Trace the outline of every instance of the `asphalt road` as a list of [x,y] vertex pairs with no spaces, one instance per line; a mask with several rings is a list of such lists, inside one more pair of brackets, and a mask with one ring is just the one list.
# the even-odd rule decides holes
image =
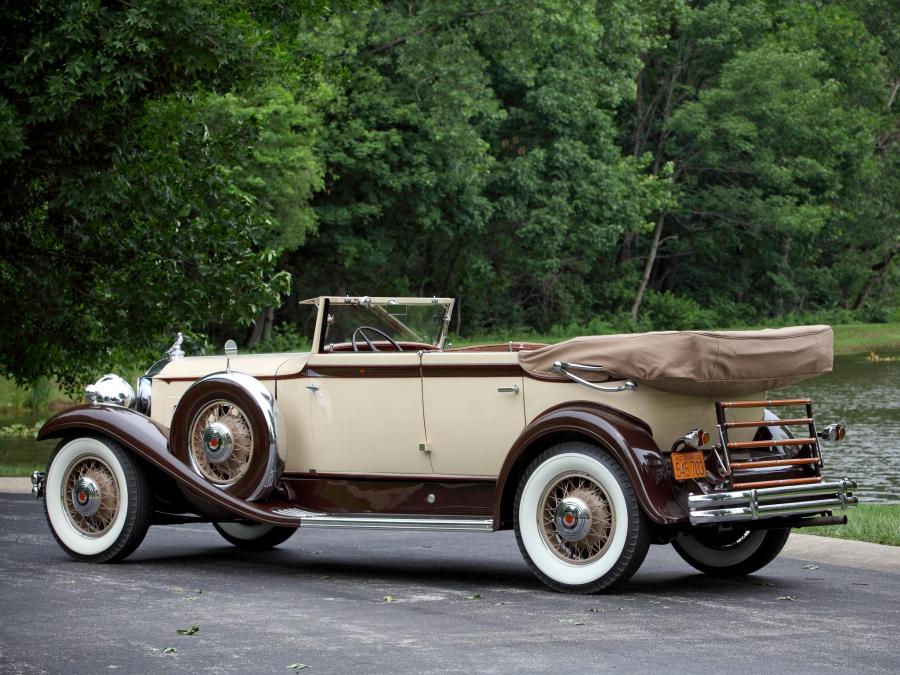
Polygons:
[[[89,565],[72,562],[51,539],[40,505],[27,496],[0,495],[0,672],[224,672],[289,673],[291,664],[308,664],[311,673],[386,672],[714,672],[900,672],[900,575],[805,562],[781,557],[759,574],[739,581],[713,580],[693,571],[667,546],[654,546],[639,573],[621,591],[609,596],[568,596],[547,591],[530,575],[510,532],[491,534],[301,530],[278,550],[246,555],[228,545],[209,525],[154,527],[139,550],[121,565]],[[176,628],[200,627],[194,636],[177,635]]]

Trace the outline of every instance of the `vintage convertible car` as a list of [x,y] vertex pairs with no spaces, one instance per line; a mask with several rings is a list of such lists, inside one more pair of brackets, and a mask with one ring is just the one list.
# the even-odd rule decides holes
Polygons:
[[669,332],[577,338],[553,345],[510,343],[454,348],[444,344],[454,302],[452,298],[318,297],[304,303],[317,313],[311,352],[240,356],[230,340],[223,356],[185,357],[178,342],[132,386],[111,374],[87,388],[88,403],[59,413],[45,424],[38,437],[61,439],[45,472],[33,475],[34,496],[43,497],[49,526],[63,549],[78,561],[109,562],[123,559],[138,547],[151,524],[210,522],[225,539],[243,549],[268,549],[307,527],[492,531],[514,528],[521,552],[537,576],[552,589],[581,593],[602,591],[628,579],[639,568],[651,543],[671,543],[687,562],[710,575],[746,575],[768,564],[783,547],[791,528],[847,522],[838,512],[857,502],[851,480],[823,481],[820,440],[841,440],[845,430],[837,423],[817,431],[809,399],[767,400],[766,391],[832,370],[832,334],[828,325],[742,332]]

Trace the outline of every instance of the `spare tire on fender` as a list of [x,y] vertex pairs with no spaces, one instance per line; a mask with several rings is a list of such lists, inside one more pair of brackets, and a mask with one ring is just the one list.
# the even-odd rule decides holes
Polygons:
[[278,447],[279,415],[274,397],[259,380],[243,373],[221,372],[203,377],[191,385],[179,401],[173,417],[170,432],[170,446],[173,454],[206,480],[234,497],[250,501],[265,499],[274,488],[283,466]]

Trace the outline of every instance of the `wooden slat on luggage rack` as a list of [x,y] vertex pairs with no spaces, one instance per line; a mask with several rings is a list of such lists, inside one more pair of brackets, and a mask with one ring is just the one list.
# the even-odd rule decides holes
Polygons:
[[719,405],[723,408],[741,408],[764,407],[772,407],[798,405],[808,405],[812,403],[811,399],[806,398],[802,399],[780,399],[756,401],[744,401],[722,402]]
[[811,464],[818,464],[820,460],[817,458],[797,458],[793,459],[769,460],[738,462],[731,462],[731,469],[736,470],[754,468],[761,468],[783,466],[795,466]]
[[791,419],[782,419],[754,421],[725,422],[724,426],[726,428],[766,427],[777,426],[808,425],[813,422],[813,418],[795,418]]
[[787,439],[736,442],[727,442],[727,449],[740,449],[802,445],[808,445],[817,443],[815,438],[793,438]]
[[760,481],[756,482],[736,483],[731,486],[733,490],[784,486],[791,485],[810,484],[822,482],[820,477],[812,477],[810,478],[784,479],[780,480]]

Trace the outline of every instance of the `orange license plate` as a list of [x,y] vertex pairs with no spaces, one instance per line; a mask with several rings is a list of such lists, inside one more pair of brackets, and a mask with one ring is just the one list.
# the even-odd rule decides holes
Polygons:
[[706,477],[706,470],[703,453],[699,451],[691,452],[677,452],[671,454],[674,475],[677,480],[686,480]]

